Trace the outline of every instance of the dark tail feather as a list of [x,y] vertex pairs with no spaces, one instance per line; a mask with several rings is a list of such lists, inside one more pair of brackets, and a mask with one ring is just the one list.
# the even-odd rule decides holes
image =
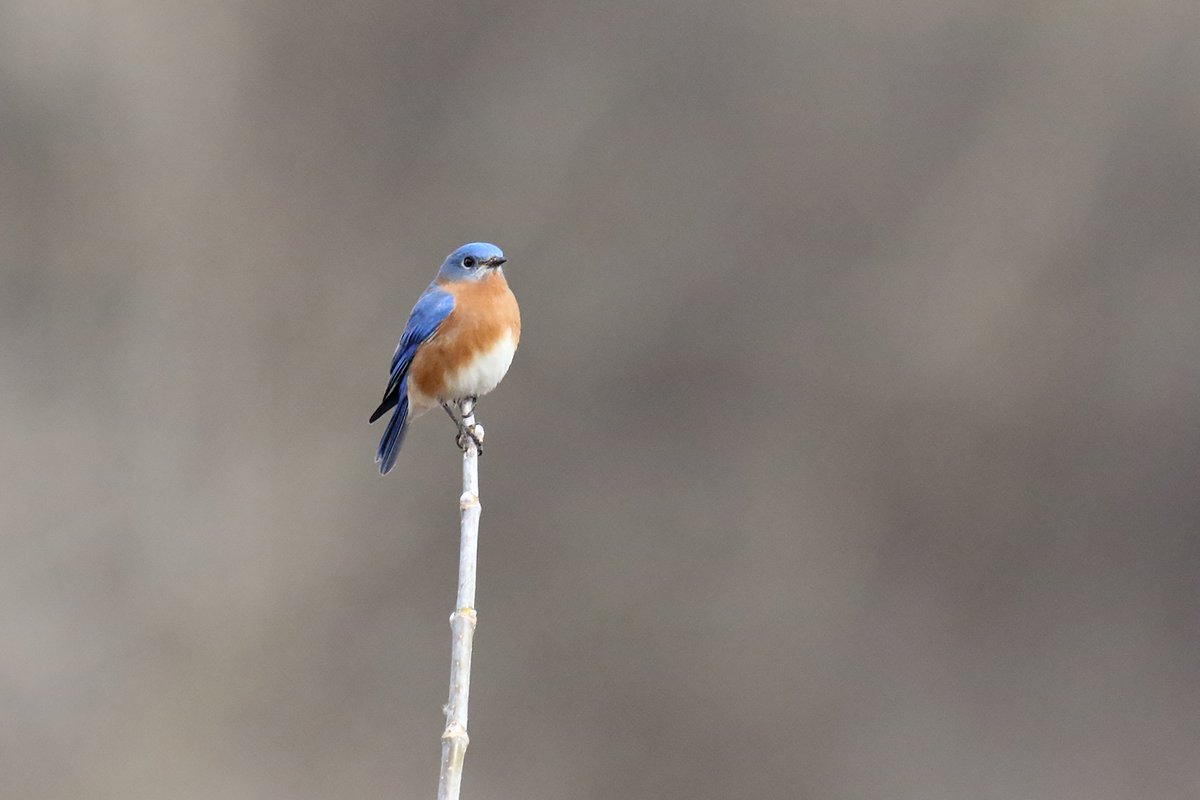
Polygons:
[[389,410],[397,405],[399,394],[399,387],[398,387],[382,399],[383,400],[377,409],[374,411],[369,420],[369,424],[372,424],[382,416]]
[[[408,401],[407,393],[402,391],[398,393],[399,402],[395,403],[396,409],[385,429],[379,444],[375,461],[380,463],[380,475],[386,475],[393,467],[407,431]],[[381,412],[376,412],[377,417]]]

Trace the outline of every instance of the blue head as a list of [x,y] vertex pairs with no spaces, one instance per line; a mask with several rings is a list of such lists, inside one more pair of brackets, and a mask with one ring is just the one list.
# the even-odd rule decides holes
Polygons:
[[497,247],[489,243],[469,243],[458,248],[445,259],[437,275],[437,280],[456,281],[481,280],[506,262],[503,252]]

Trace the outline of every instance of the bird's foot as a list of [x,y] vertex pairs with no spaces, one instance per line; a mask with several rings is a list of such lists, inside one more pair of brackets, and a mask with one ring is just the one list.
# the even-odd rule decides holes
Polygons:
[[477,424],[473,424],[469,426],[460,424],[459,431],[456,437],[456,443],[460,449],[467,453],[469,446],[474,446],[478,455],[482,455],[482,444],[484,436],[484,430],[482,425]]
[[474,446],[478,455],[482,455],[482,444],[484,433],[482,425],[477,424],[465,425],[465,418],[472,415],[477,401],[477,397],[469,397],[455,402],[454,406],[462,413],[456,413],[455,409],[449,402],[443,402],[442,406],[446,412],[455,423],[458,429],[456,437],[456,444],[465,454],[470,446]]

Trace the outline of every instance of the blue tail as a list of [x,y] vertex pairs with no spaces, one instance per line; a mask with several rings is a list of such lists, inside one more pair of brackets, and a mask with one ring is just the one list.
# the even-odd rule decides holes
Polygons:
[[409,400],[407,396],[406,381],[399,386],[399,396],[395,410],[386,427],[379,443],[375,460],[380,463],[380,475],[386,475],[393,467],[408,429],[408,416]]

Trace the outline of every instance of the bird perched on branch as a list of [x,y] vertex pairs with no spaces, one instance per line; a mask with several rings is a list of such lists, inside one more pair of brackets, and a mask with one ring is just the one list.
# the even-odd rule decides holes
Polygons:
[[458,248],[445,259],[435,278],[413,308],[392,359],[389,380],[381,403],[369,419],[373,423],[394,407],[375,454],[382,475],[392,469],[411,420],[440,404],[459,426],[459,447],[481,447],[476,434],[453,409],[458,401],[473,401],[495,388],[507,372],[512,360],[520,337],[520,310],[500,267],[507,261],[499,248],[489,243],[469,243]]

